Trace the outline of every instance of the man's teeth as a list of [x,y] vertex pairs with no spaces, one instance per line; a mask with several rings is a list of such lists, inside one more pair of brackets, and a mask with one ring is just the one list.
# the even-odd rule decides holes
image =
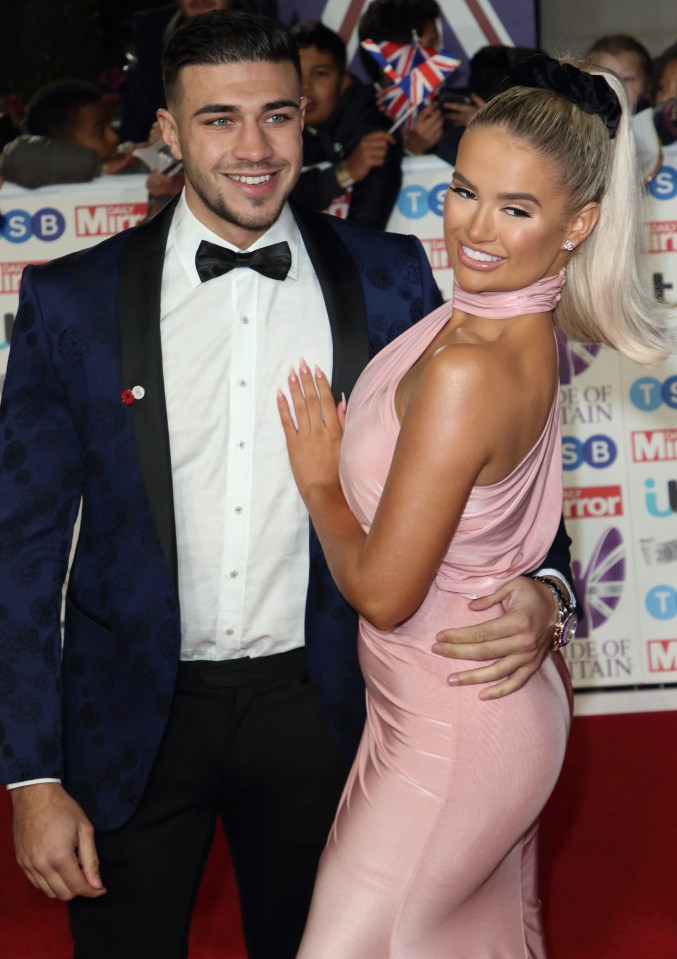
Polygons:
[[269,174],[258,176],[242,176],[230,174],[228,178],[251,185],[256,185],[268,182],[273,178],[273,174]]
[[472,259],[483,262],[499,262],[502,258],[497,256],[493,256],[487,253],[475,250],[466,246],[461,246],[465,255]]

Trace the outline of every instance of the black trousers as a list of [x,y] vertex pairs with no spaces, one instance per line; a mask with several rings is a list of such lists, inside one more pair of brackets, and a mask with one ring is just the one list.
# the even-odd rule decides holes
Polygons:
[[349,767],[327,734],[308,675],[303,649],[273,656],[216,663],[182,663],[168,726],[139,809],[122,828],[95,836],[107,895],[97,899],[76,898],[68,905],[76,959],[185,959],[191,915],[218,818],[222,822],[237,876],[247,950],[250,959],[294,959],[303,930],[317,866]]

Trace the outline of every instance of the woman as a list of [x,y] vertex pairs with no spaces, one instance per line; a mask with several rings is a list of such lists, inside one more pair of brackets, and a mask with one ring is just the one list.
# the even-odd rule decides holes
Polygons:
[[637,275],[638,191],[627,104],[621,84],[539,56],[516,68],[515,86],[480,109],[463,137],[445,208],[445,241],[455,276],[453,302],[435,311],[379,354],[366,370],[352,395],[343,439],[325,376],[303,364],[289,380],[295,419],[283,394],[277,398],[295,477],[338,585],[360,614],[360,655],[367,686],[368,721],[322,861],[299,959],[477,959],[545,956],[537,898],[535,844],[537,818],[559,774],[570,721],[569,689],[560,655],[554,653],[522,691],[487,704],[471,688],[448,689],[446,664],[431,647],[431,638],[450,616],[460,624],[476,621],[466,601],[539,564],[554,533],[561,507],[557,358],[552,316],[569,335],[610,344],[643,363],[663,357],[667,335]]

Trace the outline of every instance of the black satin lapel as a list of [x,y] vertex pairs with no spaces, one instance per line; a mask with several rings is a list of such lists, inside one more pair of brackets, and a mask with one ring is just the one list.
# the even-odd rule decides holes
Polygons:
[[120,341],[123,388],[143,387],[145,395],[131,405],[130,410],[138,460],[162,548],[175,583],[178,587],[177,555],[170,450],[163,375],[160,330],[160,304],[162,275],[167,237],[175,204],[174,202],[131,234],[123,252],[118,279],[118,328]]
[[332,390],[334,397],[338,403],[342,392],[349,395],[357,379],[369,360],[369,344],[367,314],[362,286],[356,265],[346,247],[328,221],[325,215],[303,209],[293,203],[292,208],[306,248],[317,274],[324,296],[332,333],[334,354],[333,359]]

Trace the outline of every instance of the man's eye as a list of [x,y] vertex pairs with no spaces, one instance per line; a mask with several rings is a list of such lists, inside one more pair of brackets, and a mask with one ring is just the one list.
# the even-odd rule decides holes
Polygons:
[[233,122],[229,118],[225,117],[219,117],[208,121],[208,125],[217,126],[226,126],[231,124]]

